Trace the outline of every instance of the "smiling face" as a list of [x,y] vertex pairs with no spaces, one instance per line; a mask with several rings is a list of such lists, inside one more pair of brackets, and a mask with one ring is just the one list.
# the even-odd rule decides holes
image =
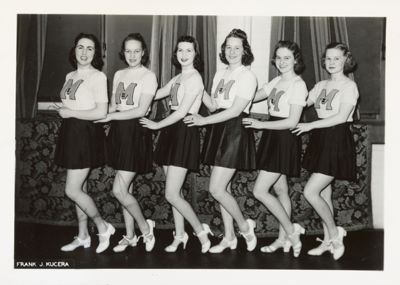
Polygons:
[[242,40],[239,38],[231,37],[227,39],[225,49],[225,57],[229,64],[229,65],[233,66],[242,64],[242,58],[244,54],[244,50]]
[[276,67],[282,75],[283,74],[290,72],[294,72],[294,67],[296,63],[294,56],[292,51],[285,47],[280,47],[282,48],[277,49],[276,53],[275,62]]
[[343,72],[347,57],[344,54],[342,50],[335,48],[331,48],[333,49],[329,49],[326,51],[325,60],[325,67],[326,69],[331,75],[336,74],[343,73]]
[[75,54],[77,62],[78,67],[85,67],[90,66],[95,54],[95,45],[93,41],[87,38],[81,38],[77,43],[75,49]]
[[125,42],[124,56],[127,63],[132,68],[141,66],[141,61],[144,54],[144,53],[141,42],[133,39]]
[[176,54],[177,59],[180,64],[182,68],[187,67],[193,66],[193,62],[196,55],[196,54],[193,43],[187,42],[182,42],[178,43],[178,46]]

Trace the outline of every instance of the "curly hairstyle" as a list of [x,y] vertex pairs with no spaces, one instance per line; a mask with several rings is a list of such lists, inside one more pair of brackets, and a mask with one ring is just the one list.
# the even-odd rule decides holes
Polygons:
[[305,68],[305,64],[303,58],[301,50],[297,44],[295,42],[287,40],[280,40],[276,45],[274,49],[273,56],[271,60],[271,64],[277,68],[276,63],[276,58],[277,50],[280,48],[286,48],[292,52],[295,61],[294,68],[294,72],[298,75],[304,72]]
[[126,63],[125,55],[124,53],[125,49],[125,45],[127,41],[131,40],[135,40],[141,43],[141,46],[143,51],[143,55],[141,59],[141,63],[143,66],[147,66],[149,62],[149,51],[143,37],[140,33],[131,33],[127,36],[126,36],[122,42],[120,51],[119,53],[120,59]]
[[250,65],[254,60],[254,56],[251,50],[251,48],[249,42],[248,42],[246,33],[243,30],[239,29],[233,29],[226,37],[222,45],[221,46],[221,51],[219,55],[220,59],[223,63],[228,65],[229,63],[226,58],[225,51],[227,40],[232,37],[234,38],[238,38],[242,40],[243,50],[244,48],[244,53],[242,57],[242,64],[246,66]]
[[332,49],[337,49],[341,50],[346,58],[343,70],[343,73],[346,75],[356,70],[357,66],[357,63],[353,57],[352,54],[349,49],[345,44],[337,42],[333,42],[329,44],[328,44],[325,49],[321,59],[321,65],[326,71],[326,63],[325,65],[326,54],[327,50]]
[[182,42],[192,43],[194,48],[195,54],[194,60],[193,63],[194,68],[200,72],[202,72],[204,67],[203,64],[200,53],[199,45],[196,39],[193,37],[189,35],[185,35],[179,37],[173,52],[171,59],[172,64],[176,67],[176,68],[181,69],[181,65],[178,60],[177,58],[178,44]]
[[79,41],[80,40],[84,38],[87,39],[91,40],[94,44],[95,51],[93,59],[91,63],[92,66],[97,69],[101,71],[104,64],[104,62],[102,58],[101,49],[100,43],[95,35],[91,34],[81,33],[76,36],[76,37],[74,41],[74,45],[71,49],[69,55],[69,60],[74,69],[78,68],[77,67],[77,63],[75,49]]

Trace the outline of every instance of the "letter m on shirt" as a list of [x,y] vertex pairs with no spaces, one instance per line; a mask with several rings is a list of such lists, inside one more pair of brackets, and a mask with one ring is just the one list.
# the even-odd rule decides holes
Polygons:
[[66,100],[68,94],[68,96],[70,100],[76,100],[76,92],[79,87],[83,81],[82,79],[78,80],[74,84],[72,79],[69,79],[62,89],[60,93],[60,96],[62,100]]
[[234,85],[235,80],[231,80],[226,83],[228,84],[224,84],[224,79],[221,79],[216,88],[214,94],[214,98],[218,98],[219,94],[224,94],[224,100],[229,100],[229,96],[230,88],[231,90],[233,83]]
[[323,105],[327,105],[325,107],[326,110],[332,110],[332,102],[335,96],[335,95],[340,91],[336,89],[332,89],[327,95],[327,93],[326,89],[322,89],[320,94],[317,99],[315,103],[315,108],[317,109],[321,108],[321,104]]
[[121,98],[125,100],[126,100],[126,105],[134,105],[133,98],[134,91],[137,85],[137,83],[130,83],[127,89],[124,88],[124,84],[123,82],[119,82],[116,92],[115,96],[115,100],[116,104],[121,104]]

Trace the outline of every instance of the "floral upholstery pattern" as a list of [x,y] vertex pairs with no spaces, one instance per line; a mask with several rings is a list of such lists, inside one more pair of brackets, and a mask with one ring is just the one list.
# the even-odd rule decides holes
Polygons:
[[[77,225],[74,203],[65,196],[65,169],[57,167],[53,162],[54,153],[60,120],[51,115],[39,115],[35,120],[19,120],[16,124],[16,184],[15,220],[61,225]],[[372,227],[370,188],[370,151],[366,125],[357,124],[352,127],[357,150],[357,182],[352,182],[336,180],[333,187],[333,199],[336,223],[350,230],[355,230]],[[161,168],[154,164],[153,172],[143,175],[138,175],[134,180],[134,194],[141,206],[145,217],[155,219],[157,228],[173,229],[172,209],[164,197],[165,178]],[[232,193],[237,200],[245,216],[257,220],[256,235],[261,236],[277,236],[278,222],[266,208],[253,196],[252,189],[258,172],[237,172],[232,183]],[[208,223],[216,234],[222,233],[222,221],[218,204],[207,191],[211,167],[202,165],[198,173],[189,173],[182,190],[185,197],[193,206],[201,221]],[[94,200],[102,216],[117,227],[124,227],[121,207],[111,191],[114,174],[114,170],[106,166],[91,170],[88,181],[88,192]],[[305,199],[302,193],[309,174],[302,169],[301,178],[289,178],[289,190],[292,203],[292,220],[303,225],[309,234],[322,233],[321,220]],[[309,142],[306,134],[303,138],[303,152]],[[260,140],[260,132],[256,132],[256,142]],[[201,138],[204,139],[205,129],[201,128]],[[154,133],[154,145],[158,134]]]

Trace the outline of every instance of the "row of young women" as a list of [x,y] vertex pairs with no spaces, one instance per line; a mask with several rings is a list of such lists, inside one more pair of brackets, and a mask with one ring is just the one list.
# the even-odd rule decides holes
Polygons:
[[[185,248],[189,238],[184,227],[184,219],[188,221],[200,242],[202,252],[220,253],[226,249],[236,249],[238,241],[234,231],[234,220],[250,251],[254,250],[257,244],[254,220],[245,218],[231,192],[231,182],[236,170],[260,170],[252,192],[280,222],[279,236],[272,244],[259,248],[263,252],[271,253],[281,248],[288,253],[291,247],[295,257],[299,256],[302,246],[300,236],[305,230],[299,224],[290,222],[291,205],[288,193],[287,176],[299,176],[301,166],[300,155],[301,151],[300,134],[314,130],[302,166],[312,173],[304,189],[305,197],[322,219],[324,235],[320,245],[308,251],[309,255],[320,255],[328,250],[336,260],[344,254],[343,237],[347,234],[344,229],[335,225],[331,196],[333,179],[355,179],[355,153],[353,140],[349,127],[358,97],[357,85],[347,76],[356,65],[348,48],[342,43],[329,43],[323,55],[321,64],[330,75],[329,79],[318,82],[309,94],[300,75],[305,69],[301,51],[295,42],[281,40],[275,47],[271,62],[279,72],[278,76],[258,90],[256,77],[248,67],[254,59],[246,34],[241,29],[232,29],[221,46],[220,59],[227,67],[217,72],[214,77],[211,96],[205,92],[200,72],[202,67],[198,44],[192,36],[180,36],[173,52],[172,62],[181,72],[158,90],[156,76],[146,66],[149,60],[149,53],[143,37],[137,33],[128,35],[122,42],[120,57],[129,67],[115,72],[111,101],[108,106],[106,76],[100,71],[103,64],[98,40],[91,34],[79,34],[71,51],[70,61],[76,70],[68,74],[61,95],[63,106],[58,110],[62,120],[55,156],[55,163],[67,169],[66,195],[75,202],[79,225],[79,232],[72,242],[62,247],[62,251],[71,251],[81,246],[90,248],[91,242],[87,225],[88,217],[93,220],[98,230],[99,242],[95,252],[100,253],[109,248],[110,238],[116,229],[102,218],[94,202],[88,194],[86,181],[90,169],[106,164],[117,170],[112,191],[123,207],[126,234],[114,248],[115,253],[123,251],[129,246],[134,247],[142,236],[146,251],[151,251],[155,245],[154,221],[144,218],[138,202],[132,194],[132,180],[136,174],[151,172],[153,159],[151,130],[161,130],[153,160],[163,168],[166,176],[165,197],[172,207],[175,226],[172,243],[164,249],[174,253],[181,244]],[[187,172],[198,170],[200,162],[212,166],[209,188],[210,193],[219,203],[224,225],[224,235],[219,243],[212,247],[209,239],[210,227],[200,221],[190,204],[184,198],[181,191]],[[159,122],[148,120],[151,102],[171,95],[170,105],[171,113]],[[248,117],[251,103],[267,99],[269,121],[260,121]],[[307,123],[299,123],[303,108],[311,105],[315,107],[319,120]],[[209,125],[201,157],[199,132],[196,127]],[[107,152],[103,153],[104,132],[100,123],[111,121],[111,125],[107,140]],[[252,129],[264,130],[256,153]],[[202,101],[212,114],[205,117],[198,114]],[[142,234],[139,238],[133,230],[135,220]],[[271,193],[271,187],[276,191],[276,196]]]

